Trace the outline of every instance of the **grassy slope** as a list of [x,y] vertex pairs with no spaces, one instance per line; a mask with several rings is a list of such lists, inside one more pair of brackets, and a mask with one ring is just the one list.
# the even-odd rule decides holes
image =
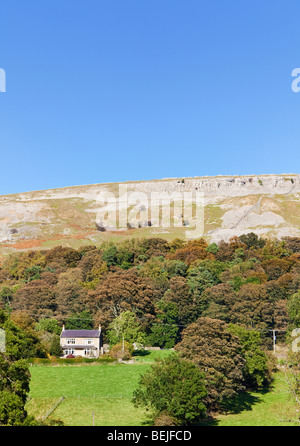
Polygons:
[[92,413],[94,411],[95,425],[141,425],[145,420],[144,410],[134,408],[131,402],[132,393],[137,386],[139,377],[149,368],[149,364],[140,364],[126,365],[118,364],[116,365],[70,366],[37,366],[31,368],[32,381],[30,394],[32,399],[28,402],[28,411],[37,414],[36,408],[41,406],[41,402],[47,402],[52,399],[53,405],[63,394],[67,399],[55,410],[54,417],[62,419],[66,425],[90,425],[92,421]]
[[287,389],[282,380],[282,374],[276,373],[273,385],[269,392],[252,392],[248,394],[241,394],[236,400],[232,408],[232,412],[218,417],[217,421],[219,426],[293,426],[300,425],[287,421],[289,417],[292,420],[296,414],[296,410],[288,396]]
[[[144,410],[135,408],[131,402],[132,394],[138,384],[139,377],[148,370],[155,357],[168,355],[168,351],[153,351],[150,355],[139,357],[135,364],[119,364],[72,366],[37,366],[31,367],[31,399],[27,404],[28,412],[37,416],[42,416],[63,395],[67,397],[57,408],[52,416],[63,420],[66,426],[87,426],[92,424],[94,411],[94,424],[100,426],[138,426],[147,423],[147,415]],[[281,373],[277,373],[272,387],[269,392],[253,392],[239,395],[229,408],[227,414],[218,416],[212,421],[203,421],[202,425],[229,426],[289,426],[294,424],[283,420],[288,416],[293,417],[296,412],[288,397]]]

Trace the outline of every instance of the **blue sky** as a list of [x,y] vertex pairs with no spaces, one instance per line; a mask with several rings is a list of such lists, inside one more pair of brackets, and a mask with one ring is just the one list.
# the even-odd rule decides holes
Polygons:
[[299,173],[300,117],[300,93],[294,93],[291,88],[293,68],[300,67],[299,0],[112,0],[108,1],[98,0],[6,0],[0,3],[0,67],[6,71],[6,93],[0,93],[0,139],[1,159],[0,194],[95,183],[153,179],[171,177],[288,173]]

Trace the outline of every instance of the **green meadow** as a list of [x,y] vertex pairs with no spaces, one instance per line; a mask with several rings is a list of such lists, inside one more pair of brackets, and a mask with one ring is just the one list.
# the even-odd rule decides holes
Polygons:
[[134,408],[131,400],[133,392],[137,386],[140,375],[146,372],[150,364],[124,364],[65,366],[34,366],[30,368],[31,376],[30,400],[27,405],[27,412],[41,418],[63,395],[65,398],[54,411],[50,417],[62,420],[66,426],[87,426],[92,425],[105,426],[114,425],[118,426],[129,425],[141,425],[147,420],[143,410]]
[[[155,358],[169,354],[167,351],[154,351],[147,355],[138,357],[135,363],[126,364],[62,365],[49,366],[43,365],[35,365],[30,367],[31,377],[30,398],[26,406],[29,413],[41,419],[64,395],[64,398],[49,417],[62,420],[66,426],[140,426],[149,424],[148,414],[141,408],[135,408],[131,402],[132,394],[137,387],[140,376],[146,372]],[[200,425],[225,426],[294,426],[298,423],[291,422],[297,413],[293,404],[289,398],[282,374],[277,371],[271,388],[267,391],[242,393],[226,407],[226,413],[221,415],[216,414],[213,419],[204,420]]]

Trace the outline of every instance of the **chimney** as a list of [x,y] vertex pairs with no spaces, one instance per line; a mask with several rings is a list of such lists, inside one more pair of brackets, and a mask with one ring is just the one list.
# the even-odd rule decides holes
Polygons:
[[63,325],[62,330],[63,331],[65,331],[65,325]]
[[99,322],[99,328],[98,329],[101,334],[101,324]]

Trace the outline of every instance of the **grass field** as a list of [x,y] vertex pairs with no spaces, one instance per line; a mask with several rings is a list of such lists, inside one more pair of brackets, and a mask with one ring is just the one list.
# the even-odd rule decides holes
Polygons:
[[147,420],[143,410],[134,408],[131,402],[133,392],[137,386],[140,375],[146,372],[150,365],[146,363],[129,365],[125,364],[64,366],[51,367],[47,366],[39,366],[31,367],[31,377],[32,375],[30,394],[31,398],[27,408],[29,413],[38,416],[44,415],[62,395],[66,398],[56,409],[52,416],[62,420],[66,426],[85,426],[92,425],[94,411],[94,424],[103,426],[112,425],[141,425]]
[[[52,413],[51,417],[62,420],[66,426],[87,426],[91,425],[100,426],[136,426],[147,425],[147,415],[144,410],[135,408],[131,401],[132,395],[138,384],[139,377],[147,371],[155,357],[168,355],[169,351],[153,351],[149,355],[138,357],[138,361],[133,364],[123,364],[46,366],[40,365],[31,367],[31,380],[30,399],[27,404],[27,411],[40,419],[63,395],[65,398]],[[212,420],[206,420],[200,425],[229,426],[290,426],[296,424],[285,421],[288,416],[293,417],[296,413],[293,406],[288,398],[281,374],[277,372],[271,391],[255,392],[242,394],[233,401],[226,414],[218,415]]]

